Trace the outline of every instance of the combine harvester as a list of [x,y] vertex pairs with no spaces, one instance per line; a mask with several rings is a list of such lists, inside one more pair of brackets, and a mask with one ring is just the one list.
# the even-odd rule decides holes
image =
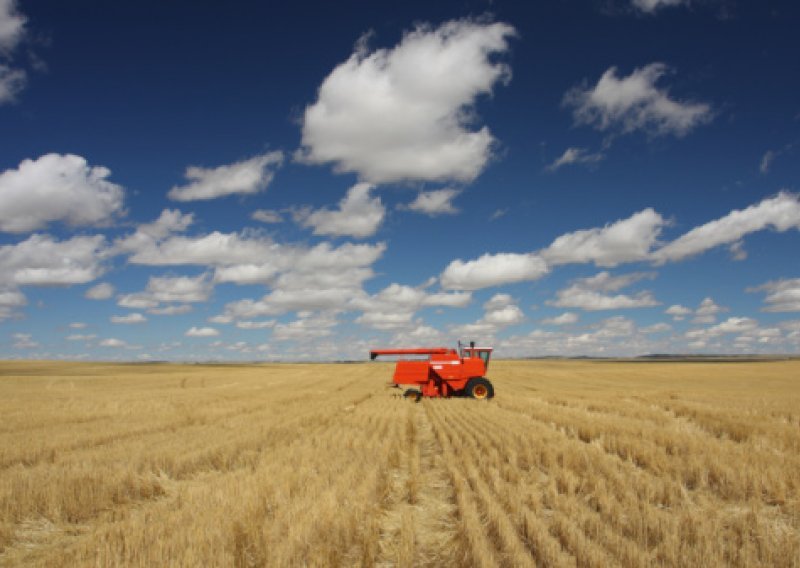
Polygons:
[[417,402],[422,396],[431,397],[468,396],[477,399],[486,399],[494,397],[494,390],[491,383],[485,377],[493,347],[475,347],[475,343],[471,342],[469,347],[463,346],[459,340],[458,350],[444,347],[404,349],[374,349],[370,351],[370,359],[374,360],[379,356],[429,356],[423,360],[398,360],[392,382],[397,389],[402,385],[414,385],[419,388],[405,390],[404,397],[416,397]]

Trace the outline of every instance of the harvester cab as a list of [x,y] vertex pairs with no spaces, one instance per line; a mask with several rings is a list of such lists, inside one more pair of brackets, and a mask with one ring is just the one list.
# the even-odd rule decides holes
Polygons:
[[493,348],[489,347],[475,347],[475,342],[470,342],[469,346],[464,345],[459,340],[458,345],[460,355],[462,359],[476,357],[482,360],[487,371],[488,370],[489,362]]
[[457,350],[443,347],[403,349],[372,349],[369,356],[373,360],[380,356],[390,355],[399,356],[415,356],[415,359],[402,359],[397,361],[392,383],[396,386],[412,385],[418,388],[406,390],[405,396],[415,396],[418,400],[423,396],[432,397],[467,396],[477,399],[488,399],[494,396],[493,384],[485,377],[492,351],[492,347],[476,347],[473,341],[467,347],[459,341]]

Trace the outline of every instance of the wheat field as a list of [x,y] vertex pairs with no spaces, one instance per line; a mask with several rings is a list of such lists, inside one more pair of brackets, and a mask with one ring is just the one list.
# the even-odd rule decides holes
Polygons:
[[384,385],[392,375],[392,364],[128,365],[37,362],[0,362],[0,566],[800,566],[800,361],[737,363],[653,363],[569,361],[499,361],[489,367],[497,395],[493,400],[427,399],[415,404]]

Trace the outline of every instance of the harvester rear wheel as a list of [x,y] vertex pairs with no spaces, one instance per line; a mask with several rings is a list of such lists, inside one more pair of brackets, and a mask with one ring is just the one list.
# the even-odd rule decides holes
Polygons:
[[469,380],[465,389],[465,393],[472,398],[480,400],[492,398],[494,396],[493,385],[486,379],[481,377],[477,377]]
[[417,401],[418,403],[422,396],[422,394],[419,390],[413,389],[408,389],[404,392],[403,396],[406,398],[415,398],[416,402]]

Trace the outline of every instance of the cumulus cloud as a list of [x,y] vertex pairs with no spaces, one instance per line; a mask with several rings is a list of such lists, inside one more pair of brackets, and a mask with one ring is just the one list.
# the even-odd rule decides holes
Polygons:
[[276,323],[276,320],[265,320],[263,321],[240,321],[236,323],[236,327],[241,329],[250,330],[255,330],[266,329],[274,327]]
[[298,211],[295,215],[296,221],[305,227],[312,228],[315,235],[343,236],[350,236],[360,238],[371,236],[377,231],[385,215],[385,209],[379,197],[372,197],[369,192],[375,187],[367,183],[358,183],[349,189],[346,195],[339,203],[339,208],[335,210],[324,208],[315,211],[307,210]]
[[337,322],[334,316],[330,314],[325,313],[316,315],[306,314],[291,322],[284,324],[277,324],[274,328],[272,335],[272,339],[276,341],[294,341],[309,342],[332,334],[332,328],[336,326]]
[[102,235],[74,237],[68,240],[58,241],[47,235],[34,234],[20,243],[0,246],[0,284],[16,286],[35,285],[40,286],[82,284],[96,279],[103,273],[102,262],[108,255],[105,239]]
[[656,276],[652,273],[634,273],[616,276],[604,271],[592,277],[576,279],[568,287],[558,291],[556,300],[551,300],[546,303],[557,307],[578,308],[590,311],[652,307],[659,305],[650,291],[642,291],[632,296],[623,294],[610,295],[643,279],[651,279]]
[[800,197],[785,191],[742,210],[735,210],[723,217],[695,228],[669,243],[661,245],[659,238],[664,227],[670,223],[650,207],[606,226],[579,230],[560,235],[547,248],[528,253],[511,253],[485,254],[477,259],[469,261],[458,259],[451,262],[441,274],[442,285],[447,288],[474,289],[536,279],[542,276],[555,266],[573,263],[592,263],[600,267],[614,267],[624,263],[639,262],[651,262],[659,265],[668,262],[680,261],[720,245],[731,244],[734,258],[743,259],[742,239],[746,234],[770,228],[780,232],[800,228]]
[[263,209],[258,209],[252,213],[251,218],[257,221],[269,224],[281,223],[283,219],[282,215],[278,212],[273,210]]
[[27,303],[26,297],[19,291],[11,289],[0,289],[0,322],[18,316],[16,309],[23,306]]
[[686,316],[692,313],[691,309],[681,305],[675,304],[667,308],[664,313],[672,316],[673,320],[678,321],[684,320]]
[[188,312],[188,309],[177,306],[160,307],[161,303],[172,304],[186,304],[204,302],[208,300],[213,290],[214,285],[208,273],[204,273],[195,277],[183,276],[164,276],[158,277],[150,276],[145,291],[119,296],[117,305],[133,309],[146,309],[151,313],[159,315],[174,315]]
[[334,163],[338,172],[356,172],[364,180],[375,183],[385,183],[406,180],[442,181],[451,179],[468,182],[476,178],[491,157],[494,139],[486,126],[474,131],[475,116],[474,105],[478,96],[490,94],[498,81],[506,81],[510,76],[510,69],[493,57],[508,50],[508,39],[516,32],[508,24],[458,20],[448,22],[435,29],[423,24],[405,35],[399,45],[391,49],[368,50],[365,41],[361,41],[349,59],[335,68],[320,86],[317,101],[305,109],[302,133],[302,147],[295,156],[299,161],[316,164]]
[[192,326],[185,334],[186,336],[191,337],[211,337],[219,335],[219,331],[214,328],[208,327],[196,327]]
[[714,323],[718,314],[727,310],[727,309],[716,304],[712,298],[706,297],[701,302],[699,306],[695,312],[695,316],[692,321],[694,323]]
[[[384,243],[356,245],[350,243],[334,248],[328,243],[322,243],[309,249],[289,249],[275,258],[277,275],[268,280],[273,291],[257,300],[245,299],[227,304],[221,316],[229,321],[279,315],[290,311],[340,309],[355,299],[364,297],[363,282],[374,275],[369,266],[381,256],[385,249]],[[233,274],[229,273],[229,277],[250,277],[245,273]]]
[[170,199],[183,202],[201,200],[208,200],[235,194],[252,194],[260,192],[267,188],[274,176],[274,171],[283,162],[283,152],[275,151],[238,162],[213,168],[206,168],[195,166],[191,166],[186,169],[185,176],[190,183],[186,185],[173,187],[167,194]]
[[664,7],[675,6],[683,4],[688,4],[688,0],[631,0],[632,5],[641,12],[648,13],[653,13]]
[[96,338],[96,334],[73,334],[66,336],[65,340],[72,341],[90,341]]
[[87,290],[84,295],[87,299],[98,300],[104,300],[109,299],[113,296],[115,289],[113,285],[107,282],[103,282],[92,287]]
[[664,333],[671,330],[672,326],[664,322],[660,322],[646,327],[640,328],[640,332],[646,334]]
[[555,171],[564,166],[578,164],[592,164],[603,160],[605,156],[601,152],[593,153],[587,149],[578,147],[568,147],[562,155],[546,168],[549,171]]
[[793,279],[780,279],[775,281],[771,281],[757,287],[748,289],[749,292],[753,292],[762,291],[766,292],[765,305],[761,310],[767,312],[796,312],[800,311],[800,278]]
[[613,267],[623,263],[645,260],[649,258],[651,249],[654,245],[665,223],[663,217],[652,209],[648,208],[632,215],[631,217],[614,222],[603,227],[576,231],[559,236],[550,245],[538,253],[551,265],[593,262],[597,267]]
[[112,316],[110,319],[111,322],[115,324],[139,324],[147,322],[147,318],[139,312],[134,312],[123,316]]
[[125,341],[115,338],[108,338],[100,341],[99,345],[103,347],[118,348],[126,347],[129,345]]
[[743,210],[734,210],[725,216],[695,228],[668,244],[654,252],[653,257],[658,263],[681,260],[693,256],[720,245],[735,243],[747,234],[769,228],[781,232],[800,228],[800,201],[798,195],[783,191],[774,197],[768,198]]
[[438,306],[445,307],[465,307],[471,300],[471,293],[458,292],[452,293],[430,293],[421,288],[417,288],[394,283],[375,294],[370,296],[362,295],[354,298],[345,306],[349,309],[360,310],[364,313],[354,321],[371,328],[383,330],[405,328],[414,324],[413,317],[418,310],[424,307]]
[[431,216],[447,214],[455,214],[460,211],[452,205],[452,200],[461,193],[460,190],[452,189],[439,189],[441,190],[423,191],[418,194],[415,200],[404,207],[406,209]]
[[444,288],[453,289],[472,290],[505,284],[539,279],[548,272],[548,265],[541,257],[535,254],[501,253],[497,254],[485,254],[477,259],[469,261],[455,260],[450,263],[443,272],[440,278],[441,283]]
[[188,304],[181,304],[179,305],[169,305],[161,307],[152,307],[147,310],[149,314],[170,316],[175,315],[180,315],[188,313],[192,311],[192,306]]
[[101,166],[89,166],[84,158],[74,155],[47,154],[35,160],[26,159],[15,169],[9,169],[0,174],[0,231],[19,233],[37,230],[52,222],[63,222],[72,226],[98,226],[107,225],[118,215],[122,214],[124,192],[122,187],[107,180],[111,173],[109,169]]
[[30,349],[34,348],[39,347],[40,344],[32,339],[32,335],[25,333],[14,333],[12,336],[14,339],[13,347],[16,349]]
[[512,297],[507,294],[496,294],[483,305],[484,315],[474,323],[456,326],[452,327],[450,331],[454,334],[465,338],[492,337],[502,329],[521,323],[525,320],[525,316]]
[[626,77],[618,77],[616,66],[606,70],[594,87],[575,87],[566,93],[563,100],[564,106],[573,108],[574,123],[589,125],[601,131],[618,131],[625,133],[642,130],[653,136],[667,135],[684,136],[695,127],[711,120],[713,111],[707,103],[683,102],[670,98],[668,90],[656,88],[656,82],[668,72],[668,67],[661,63],[653,63],[635,70]]
[[748,332],[752,331],[758,328],[758,322],[752,318],[744,317],[731,317],[720,323],[708,328],[690,330],[685,333],[685,337],[693,341],[695,349],[704,347],[709,340],[727,334],[734,334]]
[[571,312],[565,312],[552,318],[547,318],[542,320],[541,323],[545,324],[554,325],[568,325],[573,324],[577,322],[579,318],[578,314]]

